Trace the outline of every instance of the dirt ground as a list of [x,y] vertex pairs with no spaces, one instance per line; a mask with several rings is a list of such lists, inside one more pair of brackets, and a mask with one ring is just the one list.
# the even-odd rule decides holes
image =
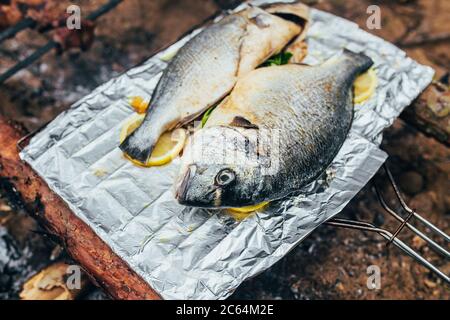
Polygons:
[[[175,1],[171,0],[127,0],[116,9],[98,20],[95,43],[90,50],[80,53],[48,54],[29,68],[20,72],[0,87],[0,113],[25,124],[30,131],[43,125],[99,85],[142,61],[181,36],[182,34],[234,1],[192,0]],[[243,284],[231,298],[278,299],[450,299],[449,287],[394,247],[386,247],[386,241],[373,234],[321,226],[307,239],[272,268]],[[372,3],[381,7],[382,29],[368,31],[396,44],[406,50],[411,57],[434,68],[438,79],[449,73],[450,59],[449,22],[450,2],[446,0],[388,1],[324,0],[320,1],[306,1],[317,7],[356,22],[366,30],[367,8]],[[383,147],[390,155],[388,162],[410,205],[442,229],[450,234],[450,150],[398,120],[385,134]],[[22,284],[29,276],[50,262],[68,258],[21,208],[11,207],[5,199],[0,198],[0,298],[16,298]],[[339,216],[368,221],[393,231],[399,224],[384,213],[369,183]],[[0,73],[47,41],[50,35],[41,35],[34,31],[26,31],[0,45]],[[399,236],[450,274],[450,262],[436,256],[416,237],[405,231]],[[381,274],[381,289],[372,291],[367,288],[367,268],[372,265],[380,266]],[[399,209],[384,176],[381,174],[375,179],[394,208]],[[72,1],[81,5],[83,15],[106,1]],[[106,298],[104,294],[93,287],[85,298],[92,299]]]

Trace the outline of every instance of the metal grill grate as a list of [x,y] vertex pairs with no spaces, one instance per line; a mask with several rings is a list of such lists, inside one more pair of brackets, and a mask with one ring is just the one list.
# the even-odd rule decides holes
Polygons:
[[427,228],[429,234],[433,234],[441,238],[445,243],[447,247],[450,242],[450,237],[444,232],[430,222],[407,205],[393,176],[386,163],[383,168],[394,191],[396,197],[400,204],[402,209],[407,215],[399,213],[389,207],[378,186],[375,184],[374,189],[380,203],[386,212],[401,223],[393,233],[383,228],[380,228],[368,222],[351,220],[336,218],[330,219],[326,224],[332,226],[352,229],[364,231],[368,231],[377,233],[387,240],[386,246],[392,244],[424,266],[443,280],[450,285],[450,277],[419,253],[402,241],[398,237],[403,229],[407,228],[423,240],[437,253],[447,260],[450,260],[450,252],[432,238],[411,224],[412,220],[414,219]]

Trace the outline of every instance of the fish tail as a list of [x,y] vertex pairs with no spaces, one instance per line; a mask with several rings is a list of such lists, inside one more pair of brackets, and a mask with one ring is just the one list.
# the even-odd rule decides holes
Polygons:
[[347,49],[344,49],[343,54],[344,57],[347,62],[354,68],[358,75],[359,74],[365,72],[366,70],[370,68],[373,64],[374,63],[372,59],[366,55],[362,53],[356,53]]
[[145,163],[149,160],[154,147],[155,141],[151,137],[147,136],[142,138],[138,129],[131,134],[120,144],[119,148],[127,155],[131,158],[140,162]]

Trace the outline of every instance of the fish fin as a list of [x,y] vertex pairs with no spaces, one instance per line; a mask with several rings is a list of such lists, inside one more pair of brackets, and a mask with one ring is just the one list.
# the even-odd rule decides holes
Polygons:
[[229,124],[230,126],[239,127],[250,129],[259,129],[259,127],[258,126],[251,123],[250,121],[243,117],[239,116],[235,116],[231,123]]
[[134,133],[134,132],[126,138],[120,145],[119,148],[131,158],[140,162],[146,163],[150,157],[154,147],[154,143],[145,143],[139,139]]
[[370,68],[373,64],[374,63],[372,59],[366,55],[362,53],[356,53],[345,48],[343,50],[343,55],[349,63],[353,65],[357,69],[358,73],[361,73],[365,71]]

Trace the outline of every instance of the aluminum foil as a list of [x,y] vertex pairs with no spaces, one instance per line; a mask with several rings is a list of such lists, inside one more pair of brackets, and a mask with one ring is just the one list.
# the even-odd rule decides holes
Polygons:
[[[172,184],[179,165],[179,158],[164,167],[139,168],[124,159],[118,147],[120,130],[133,113],[128,103],[129,96],[140,96],[149,99],[162,71],[167,65],[166,60],[197,31],[140,65],[101,86],[58,117],[34,138],[21,155],[48,184],[50,188],[64,199],[76,215],[86,222],[103,240],[165,299],[222,299],[227,297],[245,280],[267,269],[289,252],[322,223],[340,212],[378,170],[387,156],[379,147],[383,129],[391,125],[401,112],[432,81],[433,69],[418,64],[393,45],[358,28],[356,24],[322,11],[311,10],[312,23],[307,35],[309,50],[305,63],[318,64],[345,47],[354,51],[362,51],[374,60],[378,81],[376,92],[370,100],[355,107],[355,118],[347,139],[325,175],[297,196],[271,204],[267,209],[252,215],[239,223],[224,212],[190,208],[179,205],[174,198]],[[272,1],[254,1],[255,6]]]

